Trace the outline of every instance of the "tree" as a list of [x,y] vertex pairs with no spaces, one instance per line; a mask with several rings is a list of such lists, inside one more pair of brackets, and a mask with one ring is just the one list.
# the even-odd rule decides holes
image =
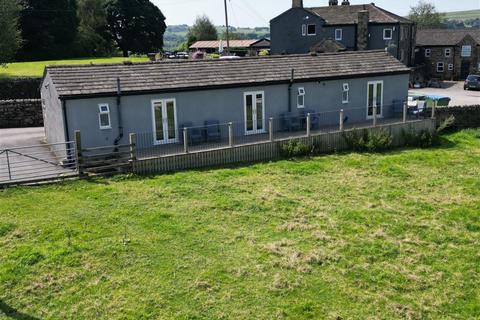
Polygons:
[[166,30],[165,17],[158,7],[148,0],[108,0],[105,6],[106,12],[107,27],[111,37],[122,51],[124,56],[127,57],[130,51],[134,53],[141,54],[160,51],[163,47],[163,36]]
[[14,57],[21,44],[21,33],[19,29],[19,16],[20,8],[18,5],[16,0],[0,0],[0,65],[10,62]]
[[[236,32],[235,32],[229,32],[229,40],[246,40],[250,38],[244,33]],[[226,32],[223,32],[221,36],[221,39],[226,40],[227,37]]]
[[189,28],[187,35],[187,46],[190,47],[195,41],[210,40],[218,40],[218,33],[216,28],[207,16],[203,16],[198,16],[195,21],[192,27]]
[[22,9],[20,17],[20,24],[24,41],[23,45],[17,56],[21,60],[40,60],[55,59],[71,57],[75,54],[73,47],[77,32],[78,22],[76,14],[76,0],[22,0]]
[[113,42],[107,31],[107,23],[105,9],[104,7],[106,0],[78,0],[77,16],[79,21],[77,44],[77,51],[80,56],[106,56],[112,54],[115,49]]
[[443,28],[444,26],[445,15],[438,12],[437,11],[434,4],[421,0],[415,7],[411,7],[411,10],[409,15],[409,19],[417,23],[418,28],[420,29],[439,28]]

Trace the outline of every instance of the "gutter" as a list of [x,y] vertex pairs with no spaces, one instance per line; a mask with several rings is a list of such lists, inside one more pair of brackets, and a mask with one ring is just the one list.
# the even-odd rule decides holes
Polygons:
[[121,94],[122,96],[121,89],[120,78],[117,78],[117,106],[118,122],[118,126],[119,134],[115,140],[114,141],[114,145],[118,145],[121,140],[124,136],[123,123],[122,119],[121,104]]
[[294,82],[294,75],[295,71],[293,68],[291,71],[291,76],[290,81],[288,87],[288,112],[291,112],[292,110],[292,92],[291,94],[293,84]]

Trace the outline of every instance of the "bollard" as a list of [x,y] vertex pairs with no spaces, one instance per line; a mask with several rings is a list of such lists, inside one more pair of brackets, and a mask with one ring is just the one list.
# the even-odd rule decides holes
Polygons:
[[78,173],[81,178],[84,174],[82,164],[83,161],[82,156],[82,149],[81,136],[81,132],[78,130],[76,130],[75,133],[75,146],[76,152],[75,157],[76,155],[77,169]]
[[188,153],[188,128],[184,128],[183,130],[184,146],[184,153]]
[[311,135],[311,114],[309,113],[307,113],[306,126],[307,126],[306,130],[307,128],[307,137],[310,137]]
[[344,110],[342,109],[341,108],[340,113],[339,126],[339,130],[342,131],[344,131]]
[[435,119],[435,115],[436,111],[437,102],[435,101],[432,107],[432,113],[431,118],[434,119]]
[[272,143],[274,141],[274,137],[273,128],[274,130],[273,122],[273,118],[269,118],[269,139]]
[[234,123],[230,122],[228,124],[229,141],[229,147],[233,147],[234,146],[233,133],[233,124]]

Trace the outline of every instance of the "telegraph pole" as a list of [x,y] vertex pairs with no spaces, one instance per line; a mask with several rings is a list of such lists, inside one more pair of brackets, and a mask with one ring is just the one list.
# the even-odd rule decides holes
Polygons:
[[229,33],[229,28],[228,17],[227,0],[224,0],[225,12],[226,28],[226,32],[227,50],[226,48],[227,55],[230,55],[230,50]]

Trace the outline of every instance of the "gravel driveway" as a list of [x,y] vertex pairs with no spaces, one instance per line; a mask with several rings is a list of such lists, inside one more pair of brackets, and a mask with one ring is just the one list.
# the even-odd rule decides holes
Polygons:
[[431,88],[413,89],[408,92],[411,94],[420,94],[425,95],[429,94],[434,95],[442,95],[450,97],[452,99],[449,105],[452,106],[480,105],[480,91],[465,91],[463,88],[464,82],[449,82],[447,81],[443,83],[443,88]]

